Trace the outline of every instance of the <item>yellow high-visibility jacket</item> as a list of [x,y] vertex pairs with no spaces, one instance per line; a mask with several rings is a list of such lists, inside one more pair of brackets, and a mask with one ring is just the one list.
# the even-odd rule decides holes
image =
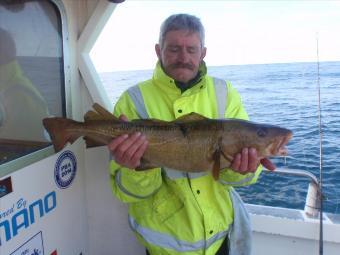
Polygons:
[[[189,255],[196,255],[201,254],[214,255],[217,251],[226,237],[230,238],[229,243],[231,255],[238,254],[236,250],[244,250],[241,254],[248,254],[250,247],[250,233],[249,220],[242,203],[232,186],[245,185],[255,182],[261,170],[260,166],[256,173],[241,175],[229,169],[221,170],[219,181],[215,181],[209,172],[199,173],[186,173],[171,169],[162,169],[158,168],[144,171],[137,171],[119,166],[112,160],[110,164],[111,181],[113,192],[120,200],[129,204],[129,223],[139,239],[152,255],[180,254]],[[152,78],[126,90],[115,106],[114,115],[125,114],[129,119],[152,118],[170,121],[188,113],[195,112],[209,118],[219,118],[224,117],[231,118],[248,119],[239,95],[230,83],[206,75],[206,67],[203,62],[200,67],[200,78],[198,83],[183,92],[177,87],[173,79],[166,75],[158,62]],[[232,224],[238,224],[238,228]]]

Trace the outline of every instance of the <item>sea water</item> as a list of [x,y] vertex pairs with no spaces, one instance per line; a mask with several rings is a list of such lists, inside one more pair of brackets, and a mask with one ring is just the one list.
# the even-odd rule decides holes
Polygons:
[[[277,125],[291,129],[294,135],[288,145],[289,157],[272,159],[278,168],[306,170],[311,172],[319,178],[320,160],[319,152],[320,142],[318,114],[318,86],[317,63],[290,63],[286,64],[268,64],[207,67],[210,75],[230,81],[240,94],[244,105],[252,121]],[[324,208],[326,212],[340,213],[340,62],[320,62],[321,107],[323,144],[323,172]],[[307,178],[269,173],[263,173],[256,184],[237,189],[245,202],[274,206],[303,209],[309,181]],[[129,87],[151,77],[152,70],[100,73],[105,88],[113,104],[117,101],[118,96]]]

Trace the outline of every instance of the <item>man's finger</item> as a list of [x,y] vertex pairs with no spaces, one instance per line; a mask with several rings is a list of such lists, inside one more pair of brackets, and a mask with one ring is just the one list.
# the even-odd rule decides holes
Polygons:
[[122,143],[129,137],[127,136],[129,135],[125,134],[123,135],[122,135],[112,140],[108,145],[108,147],[111,152],[113,151]]
[[257,167],[258,167],[259,161],[257,156],[257,152],[256,149],[252,148],[249,149],[248,160],[248,170],[252,172],[256,171]]
[[139,158],[135,156],[136,152],[138,151],[145,141],[146,139],[144,135],[142,135],[136,139],[126,151],[124,154],[124,158],[125,157],[127,161],[133,161],[140,160],[140,156]]
[[124,157],[124,154],[128,151],[130,147],[133,147],[137,140],[140,138],[141,134],[140,132],[137,132],[131,135],[115,150],[115,154],[120,157]]
[[237,171],[239,169],[241,161],[241,154],[239,153],[237,154],[236,154],[234,158],[230,167],[232,167],[230,168]]
[[242,173],[248,170],[248,161],[249,163],[248,158],[248,152],[249,152],[248,148],[243,148],[241,154],[241,161],[239,171]]
[[148,145],[148,141],[146,140],[144,140],[143,144],[140,146],[139,147],[136,151],[131,159],[131,161],[136,162],[134,168],[135,168],[140,165],[140,160],[144,154],[144,153],[146,150]]

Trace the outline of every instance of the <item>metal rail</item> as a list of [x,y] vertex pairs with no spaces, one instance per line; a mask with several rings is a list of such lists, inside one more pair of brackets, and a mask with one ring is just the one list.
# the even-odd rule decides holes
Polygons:
[[274,171],[266,170],[268,169],[263,169],[265,172],[269,172],[275,174],[290,175],[309,178],[307,179],[310,179],[310,181],[306,198],[306,200],[304,209],[305,215],[311,218],[315,218],[319,216],[320,210],[320,206],[321,190],[319,184],[319,182],[316,176],[310,172],[304,170],[292,169],[285,169],[279,168]]
[[312,173],[308,171],[304,170],[292,169],[288,169],[278,168],[273,171],[268,170],[264,168],[263,170],[266,172],[281,174],[286,175],[291,175],[303,177],[309,178],[312,182],[318,186],[319,183],[317,177]]

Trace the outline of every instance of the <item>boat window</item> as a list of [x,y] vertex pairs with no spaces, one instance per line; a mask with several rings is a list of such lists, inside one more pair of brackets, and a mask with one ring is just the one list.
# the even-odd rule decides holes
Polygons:
[[10,0],[0,2],[0,177],[3,173],[1,167],[11,162],[12,163],[25,157],[27,163],[30,155],[38,152],[50,145],[50,140],[42,124],[42,119],[49,116],[65,116],[64,78],[63,65],[64,67],[62,36],[61,15],[54,1]]

